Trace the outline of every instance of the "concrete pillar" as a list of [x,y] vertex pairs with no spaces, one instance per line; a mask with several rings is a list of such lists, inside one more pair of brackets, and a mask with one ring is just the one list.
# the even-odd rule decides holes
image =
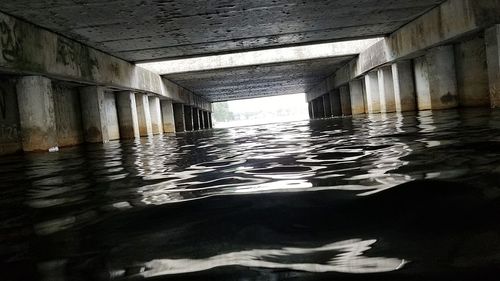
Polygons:
[[393,68],[389,66],[385,66],[378,69],[378,82],[380,98],[380,110],[382,113],[395,112],[396,108],[394,88],[392,69]]
[[397,62],[392,65],[392,70],[394,89],[396,111],[399,112],[415,111],[417,107],[415,88],[414,78],[413,71],[413,66],[411,60]]
[[330,99],[330,95],[327,93],[328,94],[324,94],[322,98],[323,98],[323,102],[325,117],[328,118],[332,116],[332,112]]
[[155,96],[150,96],[149,99],[150,114],[151,118],[152,132],[155,135],[162,134],[163,132],[163,128],[161,111],[160,98]]
[[454,54],[453,46],[443,46],[428,50],[425,56],[415,59],[414,63],[415,73],[415,80],[418,105],[419,110],[435,110],[455,108],[458,106],[458,94]]
[[207,111],[203,111],[204,119],[204,125],[205,129],[210,129],[209,113]]
[[173,105],[171,101],[169,100],[162,100],[160,101],[161,107],[162,121],[164,134],[165,133],[174,133],[176,132],[175,127],[175,122]]
[[213,127],[213,125],[212,112],[210,112],[208,113],[209,117],[208,119],[209,121],[209,128],[212,129]]
[[150,109],[148,96],[146,94],[136,93],[136,101],[138,117],[140,135],[143,137],[149,136],[153,134],[153,130],[152,126]]
[[193,123],[193,130],[195,131],[200,130],[199,116],[198,112],[199,112],[197,108],[193,108],[192,111],[193,117],[192,115]]
[[455,56],[457,81],[459,104],[463,107],[490,107],[489,83],[485,41],[483,36],[477,36],[467,41],[464,41],[455,45]]
[[319,117],[317,117],[318,115],[316,101],[314,100],[313,99],[310,103],[311,107],[312,117],[312,119],[316,119]]
[[23,150],[28,152],[37,151],[51,151],[58,150],[57,135],[56,119],[54,107],[53,90],[51,80],[40,76],[28,76],[20,78],[17,84],[17,93],[19,113]]
[[205,123],[204,119],[205,119],[204,115],[204,111],[200,109],[199,111],[200,127],[201,130],[208,129],[205,127]]
[[80,88],[80,97],[82,112],[83,129],[86,142],[93,143],[104,143],[109,142],[110,138],[108,128],[105,100],[105,89],[102,87],[91,86],[91,87]]
[[351,102],[350,98],[349,87],[347,86],[343,86],[339,88],[340,94],[340,99],[342,115],[345,116],[350,116],[352,115]]
[[366,102],[367,110],[368,108],[368,113],[372,114],[375,113],[380,113],[381,108],[380,107],[380,98],[378,82],[378,76],[377,72],[369,72],[365,77]]
[[490,103],[492,108],[496,108],[500,107],[500,25],[496,25],[492,27],[487,29],[485,33],[486,52],[487,60],[489,87]]
[[117,94],[117,107],[120,131],[120,135],[122,139],[132,139],[141,137],[140,136],[136,102],[135,98],[135,94],[129,91],[125,91]]
[[351,111],[352,115],[364,114],[365,113],[365,109],[363,87],[363,82],[360,80],[354,80],[349,82],[350,97],[351,105]]
[[184,118],[186,131],[193,131],[194,126],[193,119],[193,108],[190,106],[188,106],[184,105]]
[[312,102],[308,102],[308,107],[309,117],[310,119],[314,119],[314,114],[313,109]]
[[185,121],[184,104],[174,103],[172,105],[174,114],[175,130],[177,132],[185,132],[186,130]]
[[317,114],[318,114],[317,118],[325,118],[325,111],[323,102],[323,98],[322,97],[318,97],[317,99],[316,97],[317,110]]
[[332,90],[329,94],[330,98],[330,103],[332,114],[332,116],[336,117],[338,116],[342,116],[342,110],[341,105],[340,94],[339,90],[335,89],[336,90]]

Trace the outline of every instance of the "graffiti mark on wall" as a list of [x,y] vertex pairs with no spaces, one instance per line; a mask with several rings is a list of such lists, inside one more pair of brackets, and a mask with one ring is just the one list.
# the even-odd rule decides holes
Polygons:
[[0,138],[4,140],[17,140],[19,135],[18,128],[16,125],[12,125],[0,124]]
[[76,62],[77,57],[77,53],[74,47],[74,43],[69,40],[68,39],[59,37],[58,39],[57,50],[57,56],[56,61],[64,64],[65,65],[69,65],[72,63]]
[[10,25],[4,21],[0,21],[0,40],[1,54],[4,60],[8,62],[13,62],[17,60],[20,56],[21,52],[21,44],[16,33],[16,24]]

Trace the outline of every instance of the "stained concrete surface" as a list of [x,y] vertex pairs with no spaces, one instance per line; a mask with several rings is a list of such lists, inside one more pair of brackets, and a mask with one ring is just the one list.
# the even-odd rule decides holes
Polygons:
[[354,57],[352,56],[344,56],[346,57],[328,58],[305,61],[300,61],[254,66],[184,73],[166,75],[165,77],[194,92],[211,102],[216,102],[246,98],[253,98],[269,96],[302,93],[335,71]]
[[28,1],[4,0],[0,2],[0,10],[76,40],[129,61],[140,61],[211,54],[290,45],[297,45],[318,42],[327,42],[344,39],[379,36],[391,33],[443,1],[439,0],[399,0],[358,0],[354,1],[334,0],[311,1],[285,0],[268,1],[262,0],[207,1],[203,0],[176,1],[170,0],[125,0],[107,1],[89,0],[85,1],[63,0]]

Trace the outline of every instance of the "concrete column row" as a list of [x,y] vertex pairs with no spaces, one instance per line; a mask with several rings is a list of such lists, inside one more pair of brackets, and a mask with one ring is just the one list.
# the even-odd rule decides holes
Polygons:
[[[111,93],[104,88],[96,86],[82,87],[76,94],[77,102],[81,111],[77,113],[73,112],[68,114],[81,116],[81,129],[77,128],[73,129],[82,131],[85,142],[94,143],[105,143],[111,140],[136,138],[166,133],[171,133],[212,128],[211,112],[180,104],[174,104],[168,100],[161,100],[156,96],[150,96],[141,93],[125,92]],[[20,127],[23,151],[57,151],[59,147],[58,140],[58,128],[58,123],[55,110],[54,88],[50,79],[40,76],[27,76],[19,79],[16,86],[20,121]]]
[[420,110],[433,110],[450,109],[460,107],[488,107],[495,108],[500,107],[500,25],[496,25],[487,29],[483,33],[472,36],[466,40],[452,45],[439,46],[425,51],[420,57],[396,62],[389,65],[385,65],[373,70],[341,87],[334,89],[310,102],[309,109],[311,118],[323,118],[332,116],[400,112]]
[[212,123],[212,113],[204,110],[181,104],[174,103],[172,108],[175,122],[174,124],[176,132],[185,132],[202,130],[211,129],[213,128]]
[[352,115],[351,95],[350,94],[349,87],[341,87],[341,88],[334,90],[329,93],[323,95],[310,102],[308,106],[309,110],[310,118],[315,119],[335,117],[344,116],[348,116]]

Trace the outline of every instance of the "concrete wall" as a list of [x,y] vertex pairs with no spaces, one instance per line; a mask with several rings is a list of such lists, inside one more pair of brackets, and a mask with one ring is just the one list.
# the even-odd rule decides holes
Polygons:
[[80,101],[79,93],[77,88],[67,86],[60,84],[53,85],[54,91],[54,105],[56,118],[58,143],[59,147],[71,146],[83,143],[84,139],[82,124]]
[[20,128],[17,96],[16,93],[15,79],[7,76],[0,77],[0,155],[13,153],[21,150],[22,148],[20,141]]

